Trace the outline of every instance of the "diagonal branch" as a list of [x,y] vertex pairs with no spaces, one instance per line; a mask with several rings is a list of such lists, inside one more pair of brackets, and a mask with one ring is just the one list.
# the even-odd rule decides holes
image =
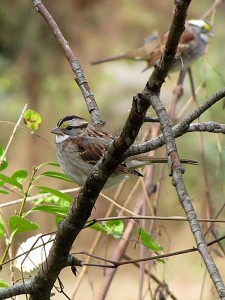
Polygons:
[[100,125],[100,126],[105,124],[105,122],[101,120],[98,107],[94,96],[90,88],[78,61],[70,47],[68,42],[67,42],[57,24],[43,4],[41,0],[32,0],[33,3],[36,9],[42,16],[47,23],[60,46],[64,53],[71,66],[72,70],[75,74],[75,80],[81,90],[82,93],[89,111],[92,117],[92,121],[94,125]]

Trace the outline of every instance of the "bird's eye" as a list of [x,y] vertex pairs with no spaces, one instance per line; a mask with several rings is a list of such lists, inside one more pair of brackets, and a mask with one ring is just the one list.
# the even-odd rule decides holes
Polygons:
[[73,126],[69,126],[68,125],[67,130],[72,130],[73,128]]

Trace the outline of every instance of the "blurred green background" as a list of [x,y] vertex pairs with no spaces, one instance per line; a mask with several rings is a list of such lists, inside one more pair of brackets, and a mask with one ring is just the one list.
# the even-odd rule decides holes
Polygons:
[[[26,102],[29,108],[38,111],[42,117],[42,123],[38,132],[41,138],[19,128],[7,154],[7,159],[10,163],[7,173],[24,168],[31,171],[33,165],[38,165],[47,161],[55,161],[54,138],[50,132],[60,118],[70,114],[75,114],[90,119],[80,91],[75,82],[70,66],[45,22],[35,10],[31,1],[1,0],[0,5],[0,127],[0,144],[5,148],[14,126],[10,122],[17,121]],[[154,1],[141,0],[135,1],[116,0],[112,1],[99,0],[49,1],[43,2],[56,21],[80,63],[99,106],[102,118],[107,122],[106,129],[117,134],[121,128],[130,108],[133,95],[142,90],[152,70],[142,71],[146,67],[146,62],[134,62],[120,61],[94,66],[89,65],[91,61],[131,50],[142,45],[145,38],[155,31],[163,32],[168,30],[172,19],[173,1],[160,0]],[[214,217],[224,202],[224,137],[219,135],[203,133],[203,149],[206,159],[206,167],[208,178],[207,187],[204,177],[202,167],[188,167],[185,176],[191,197],[200,217],[207,217],[205,200],[208,187],[212,203],[211,217]],[[214,15],[213,28],[215,35],[210,42],[206,56],[194,64],[192,69],[196,87],[205,83],[197,96],[200,105],[209,96],[225,85],[225,65],[224,2],[217,9]],[[172,281],[172,289],[179,299],[199,299],[204,270],[198,257],[197,267],[191,254],[181,265],[182,257],[170,260],[166,266],[160,266],[162,275],[165,280]],[[194,245],[187,225],[168,222],[161,225],[168,230],[161,234],[160,241],[168,252]],[[161,192],[157,215],[184,215],[170,182],[167,178],[167,171],[164,170],[163,187],[166,191],[166,196]],[[177,140],[180,156],[201,161],[199,134],[193,133]],[[223,124],[225,111],[221,101],[201,117],[201,121],[211,120]],[[214,1],[193,1],[190,7],[188,18],[201,18]],[[166,81],[161,93],[163,103],[168,106],[172,98],[172,92],[179,73],[174,73]],[[188,78],[185,79],[184,94],[177,108],[177,112],[183,107],[191,95]],[[47,216],[42,222],[42,231],[53,230],[55,221]],[[101,199],[94,214],[103,216],[109,205]],[[189,283],[183,286],[179,273],[188,267],[192,269],[185,279]],[[62,189],[73,186],[49,181],[49,185]],[[202,299],[214,299],[211,293],[211,284],[209,280],[206,294]],[[138,294],[136,290],[130,294],[125,285],[123,299],[131,299],[131,295]],[[222,234],[224,230],[222,225],[217,225],[215,229]],[[11,197],[1,196],[1,202],[11,201]],[[84,236],[81,245],[89,245],[89,240]],[[188,114],[196,105],[192,103],[184,114]],[[131,189],[128,184],[121,198]],[[11,213],[15,211],[13,207],[3,213]],[[155,172],[156,182],[160,171],[159,168]],[[107,299],[116,299],[113,292]],[[139,138],[149,126],[145,125]],[[155,115],[151,109],[149,115]],[[161,148],[159,155],[164,153]],[[119,274],[124,272],[120,269]]]

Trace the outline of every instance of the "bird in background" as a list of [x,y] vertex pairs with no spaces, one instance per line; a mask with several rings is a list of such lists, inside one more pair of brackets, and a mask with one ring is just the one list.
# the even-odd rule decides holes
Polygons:
[[[73,115],[67,116],[59,120],[56,127],[50,132],[56,135],[56,152],[59,163],[61,167],[71,180],[81,186],[84,185],[89,174],[92,170],[95,164],[101,159],[108,148],[110,143],[115,139],[115,136],[108,132],[97,129],[88,123],[88,121],[80,117]],[[116,185],[129,177],[129,175],[141,176],[143,175],[134,169],[136,169],[142,166],[155,163],[167,163],[167,158],[163,157],[163,158],[151,156],[144,154],[140,154],[127,158],[124,162],[120,164],[108,180],[105,187],[110,187]],[[186,159],[181,159],[181,163],[197,165],[197,161]]]
[[[171,72],[186,69],[196,60],[200,57],[203,56],[210,37],[213,36],[211,24],[207,20],[198,19],[196,20],[190,20],[186,21],[185,25],[185,29],[182,35],[181,34],[180,42],[178,46],[174,61],[169,71]],[[129,51],[123,54],[101,59],[91,62],[92,65],[113,61],[126,59],[131,60],[138,60],[147,62],[147,67],[142,71],[144,71],[154,66],[155,62],[159,60],[164,50],[166,41],[168,36],[168,31],[162,35],[158,35],[154,34],[147,38],[143,46],[132,51]]]

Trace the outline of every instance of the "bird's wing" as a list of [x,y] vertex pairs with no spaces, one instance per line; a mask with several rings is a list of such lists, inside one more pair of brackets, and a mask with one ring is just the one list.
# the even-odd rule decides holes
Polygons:
[[[80,157],[85,161],[91,164],[95,165],[103,156],[105,152],[108,148],[110,142],[114,140],[115,137],[109,134],[105,135],[104,133],[98,132],[98,137],[92,137],[90,136],[86,137],[81,135],[76,137],[72,138],[74,144],[76,144],[79,148],[80,153]],[[132,174],[140,176],[142,176],[142,174],[135,170],[133,170],[129,169],[125,163],[120,163],[122,164],[119,164],[115,171],[124,173],[128,174]]]
[[89,163],[94,165],[95,164],[101,159],[105,151],[107,150],[109,143],[110,142],[105,139],[101,139],[89,137],[82,136],[72,137],[73,144],[74,143],[78,146],[80,154],[80,157],[85,161]]

